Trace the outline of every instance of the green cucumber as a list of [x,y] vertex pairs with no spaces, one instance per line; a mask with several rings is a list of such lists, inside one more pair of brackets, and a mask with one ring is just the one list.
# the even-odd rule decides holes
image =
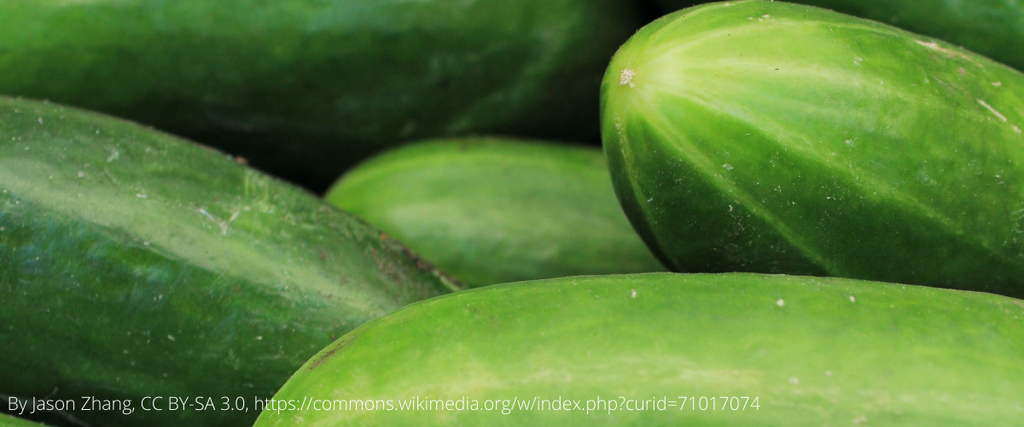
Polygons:
[[22,419],[17,418],[7,415],[0,413],[0,427],[43,427],[43,425],[35,423]]
[[[392,239],[382,239],[381,232],[299,189],[244,166],[224,154],[127,122],[60,106],[0,97],[0,326],[0,394],[26,399],[73,399],[81,406],[65,413],[90,425],[155,426],[186,425],[194,426],[245,425],[255,419],[253,398],[271,396],[295,369],[326,344],[360,324],[409,303],[446,292],[447,287],[435,270]],[[217,410],[168,410],[169,396],[212,399]],[[82,410],[84,396],[108,402],[129,400],[134,410],[129,416],[118,410]],[[143,411],[141,398],[161,396],[164,411]],[[226,396],[233,410],[221,410]],[[248,413],[235,407],[247,402]]]
[[[831,9],[835,11],[891,24],[907,30],[941,39],[961,46],[1024,71],[1024,2],[1017,0],[980,0],[960,1],[938,0],[791,0],[790,2]],[[663,10],[672,11],[704,2],[692,0],[658,0]]]
[[[361,327],[322,350],[288,380],[254,426],[432,426],[465,425],[510,426],[753,426],[804,427],[865,425],[904,426],[1012,426],[1024,416],[1024,302],[990,294],[842,279],[744,274],[700,275],[658,273],[639,275],[575,277],[486,287],[420,302]],[[570,400],[569,409],[551,410],[555,399]],[[419,410],[401,409],[418,398]],[[472,405],[476,400],[478,410],[455,410]]]
[[490,132],[599,142],[598,91],[602,73],[615,49],[645,22],[629,0],[529,0],[501,1],[425,0],[240,0],[228,2],[201,0],[108,0],[70,1],[7,0],[0,3],[0,93],[54,101],[128,118],[244,156],[260,168],[322,190],[347,167],[367,155],[403,141],[436,136]]
[[603,153],[598,149],[502,138],[469,138],[423,142],[407,146],[374,158],[345,174],[327,194],[326,199],[398,238],[423,257],[470,286],[586,274],[636,273],[664,270],[631,227],[614,195]]
[[811,7],[766,1],[744,1],[700,6],[663,17],[638,32],[613,58],[601,89],[604,144],[616,191],[630,220],[653,251],[673,270],[687,272],[739,271],[823,275],[976,290],[1024,297],[1024,74],[965,50],[877,23]]

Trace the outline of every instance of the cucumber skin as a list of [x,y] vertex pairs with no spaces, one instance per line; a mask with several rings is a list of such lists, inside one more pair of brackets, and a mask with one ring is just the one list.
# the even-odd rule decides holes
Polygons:
[[420,142],[377,156],[345,174],[325,196],[327,201],[368,221],[409,246],[427,261],[433,263],[468,286],[480,286],[517,281],[587,274],[639,273],[665,270],[632,229],[615,196],[601,149],[505,138],[465,138]]
[[[982,0],[960,1],[934,0],[791,0],[790,2],[829,9],[846,14],[890,24],[909,31],[941,39],[968,49],[1020,70],[1024,70],[1024,3],[1012,0]],[[701,3],[690,0],[658,0],[664,11],[673,11]]]
[[40,424],[21,419],[1,413],[0,414],[0,427],[43,427],[43,424]]
[[242,0],[226,2],[199,0],[102,0],[83,2],[11,0],[0,4],[0,93],[54,101],[124,117],[246,157],[259,168],[319,190],[324,189],[350,165],[372,153],[404,141],[444,135],[497,133],[599,142],[598,91],[602,73],[615,49],[645,22],[626,0],[417,1],[391,0]]
[[139,407],[142,396],[213,396],[220,410],[221,396],[242,397],[252,406],[254,397],[270,397],[292,372],[319,349],[358,325],[411,302],[447,292],[438,274],[392,239],[381,240],[381,232],[299,189],[238,164],[224,154],[127,122],[63,107],[0,97],[0,302],[0,394],[29,398],[131,399],[136,412],[75,411],[70,415],[92,425],[155,426],[186,425],[198,426],[247,425],[258,415],[253,411],[142,411]]
[[427,399],[538,399],[653,398],[688,396],[758,396],[761,409],[744,411],[681,410],[598,413],[555,411],[514,412],[400,411],[264,411],[254,427],[305,426],[441,425],[548,426],[597,425],[633,426],[690,425],[782,427],[859,424],[855,419],[886,426],[1003,426],[1024,414],[1019,397],[1024,390],[1024,304],[1019,300],[987,294],[843,279],[742,274],[701,275],[657,274],[577,277],[501,285],[472,290],[416,303],[356,329],[316,355],[284,385],[274,399]]
[[[750,1],[700,6],[663,17],[638,32],[614,57],[602,86],[602,120],[605,149],[617,194],[638,233],[671,270],[687,272],[719,272],[732,271],[824,275],[976,290],[1016,296],[1024,296],[1024,156],[1019,148],[1024,141],[1024,74],[972,53],[883,25],[816,8],[775,2]],[[688,42],[675,57],[661,53]],[[620,85],[627,68],[636,75]]]

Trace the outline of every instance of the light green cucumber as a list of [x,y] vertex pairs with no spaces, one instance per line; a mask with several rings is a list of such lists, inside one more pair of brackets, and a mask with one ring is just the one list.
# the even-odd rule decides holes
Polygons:
[[[0,427],[41,427],[44,425],[35,423],[0,413]],[[5,404],[8,402],[4,402]]]
[[[979,53],[1020,70],[1024,70],[1024,2],[1017,0],[977,0],[963,1],[941,0],[792,0],[791,2],[830,9],[835,11],[882,22],[924,35],[936,37]],[[671,11],[706,2],[691,0],[657,0],[664,11]]]
[[696,275],[656,274],[566,278],[486,287],[420,302],[356,329],[319,353],[294,374],[259,418],[255,427],[320,426],[682,426],[812,427],[873,425],[903,427],[1014,425],[1024,414],[1024,302],[990,294],[842,279],[744,274]]
[[825,275],[986,291],[1016,296],[1024,294],[1024,74],[964,50],[885,25],[816,8],[779,2],[743,1],[699,6],[663,17],[638,32],[613,58],[602,86],[602,118],[605,149],[617,193],[628,216],[649,246],[671,269],[687,272],[741,271]]
[[[431,266],[417,259],[393,239],[381,239],[381,232],[299,189],[244,166],[224,154],[127,122],[60,106],[0,97],[0,376],[0,394],[25,399],[73,399],[80,407],[65,414],[87,425],[154,426],[233,426],[250,424],[257,414],[253,399],[271,396],[295,369],[323,346],[360,324],[410,303],[448,291]],[[130,404],[134,411],[81,409],[84,397]],[[170,410],[170,396],[192,399],[185,410]],[[164,410],[143,410],[144,397],[160,397],[164,400],[147,402]],[[202,408],[211,397],[216,409]]]
[[320,191],[361,158],[402,142],[421,138],[489,132],[598,142],[599,138],[598,93],[602,73],[615,49],[644,23],[632,0],[236,0],[90,0],[86,1],[6,0],[0,3],[0,94],[50,100],[127,118],[249,158],[252,165]]
[[603,153],[599,149],[504,138],[469,138],[420,142],[376,157],[345,174],[330,190],[325,199],[397,237],[424,258],[471,286],[574,275],[648,272],[664,270],[636,234],[615,198]]

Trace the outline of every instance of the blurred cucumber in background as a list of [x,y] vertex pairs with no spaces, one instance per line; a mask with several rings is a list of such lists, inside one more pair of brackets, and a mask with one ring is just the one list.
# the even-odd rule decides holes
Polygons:
[[493,132],[599,142],[598,93],[600,79],[614,50],[645,22],[639,9],[627,0],[316,0],[175,0],[140,0],[56,1],[12,0],[0,2],[0,94],[49,100],[108,113],[157,127],[246,158],[256,167],[320,192],[343,170],[369,154],[404,141],[437,136]]
[[[820,7],[893,25],[916,33],[941,39],[958,45],[1020,70],[1024,70],[1024,2],[1017,0],[794,0],[790,2]],[[707,2],[688,0],[656,0],[665,13]]]
[[424,258],[470,286],[574,275],[665,271],[632,228],[614,194],[609,173],[601,149],[503,138],[471,138],[421,142],[386,153],[353,169],[335,184],[325,197],[329,202],[357,215],[402,241]]

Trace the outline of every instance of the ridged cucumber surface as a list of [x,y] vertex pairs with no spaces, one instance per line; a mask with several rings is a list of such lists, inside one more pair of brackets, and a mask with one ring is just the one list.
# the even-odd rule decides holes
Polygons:
[[[293,371],[318,350],[358,325],[412,302],[445,293],[448,288],[435,270],[392,239],[382,239],[381,232],[304,191],[239,164],[224,154],[125,121],[49,104],[0,97],[0,367],[0,394],[27,399],[75,399],[80,408],[67,414],[88,425],[153,426],[245,426],[257,417],[254,398],[271,396]],[[213,398],[217,410],[168,410],[169,396]],[[130,400],[134,411],[129,416],[118,410],[81,410],[83,395],[105,401]],[[141,398],[162,396],[163,411],[142,410]],[[248,406],[248,412],[234,409],[240,396]],[[229,399],[233,410],[224,410],[222,396]]]
[[1024,295],[1024,74],[962,49],[885,25],[817,8],[769,1],[745,1],[698,6],[663,17],[638,32],[614,57],[601,88],[604,144],[616,191],[631,221],[654,252],[673,270],[687,272],[723,272],[734,271],[826,275]]
[[552,143],[501,138],[468,138],[420,142],[379,156],[346,173],[325,196],[327,200],[393,235],[426,259],[471,286],[575,275],[665,271],[630,225],[615,196],[601,149]]
[[238,0],[229,2],[202,0],[115,0],[63,1],[9,0],[0,3],[0,93],[55,101],[125,117],[244,156],[260,168],[322,190],[361,157],[403,141],[438,136],[489,132],[599,142],[598,87],[610,55],[644,22],[630,0],[423,0]]
[[[790,2],[820,7],[893,25],[920,34],[936,37],[984,55],[1020,70],[1024,70],[1024,2],[1017,0],[981,0],[961,1],[939,0],[791,0]],[[658,0],[664,11],[672,11],[705,2],[692,0]]]
[[311,426],[433,426],[466,425],[509,426],[715,426],[802,427],[875,425],[894,426],[1002,426],[1016,424],[1024,414],[1024,360],[1024,302],[990,294],[842,279],[745,274],[699,275],[655,273],[642,275],[576,277],[502,285],[472,290],[417,303],[353,331],[313,357],[279,390],[274,408],[263,411],[255,427]]

